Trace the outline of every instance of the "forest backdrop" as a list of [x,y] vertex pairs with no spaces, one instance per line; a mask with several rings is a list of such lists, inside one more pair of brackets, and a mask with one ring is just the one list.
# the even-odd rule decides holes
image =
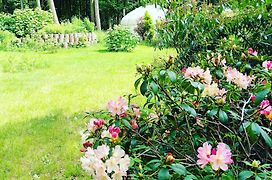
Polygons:
[[[107,29],[113,24],[118,24],[123,16],[132,10],[140,6],[145,5],[149,3],[156,3],[156,0],[99,0],[99,5],[101,21],[101,25],[103,29]],[[54,2],[57,14],[60,21],[70,20],[74,16],[82,18],[89,17],[91,21],[95,22],[95,11],[94,0],[54,0]],[[0,12],[11,13],[16,9],[27,8],[34,8],[38,7],[38,3],[40,3],[42,10],[49,10],[49,3],[47,3],[51,1],[45,0],[0,0]]]

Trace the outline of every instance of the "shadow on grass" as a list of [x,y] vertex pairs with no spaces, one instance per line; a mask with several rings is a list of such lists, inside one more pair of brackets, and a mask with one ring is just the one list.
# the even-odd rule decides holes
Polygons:
[[79,159],[81,155],[79,151],[80,147],[80,138],[79,131],[84,125],[83,115],[79,113],[70,116],[66,116],[59,110],[57,110],[44,117],[36,118],[24,122],[9,124],[0,127],[0,179],[31,179],[35,176],[45,179],[54,179],[78,177],[84,177],[85,175],[80,166]]

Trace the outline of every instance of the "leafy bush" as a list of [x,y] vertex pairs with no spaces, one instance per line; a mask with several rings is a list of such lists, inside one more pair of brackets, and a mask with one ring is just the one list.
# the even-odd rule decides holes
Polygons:
[[90,22],[88,18],[85,18],[84,21],[81,20],[76,17],[73,17],[71,22],[64,22],[60,24],[49,24],[42,29],[41,32],[44,32],[48,34],[67,34],[78,33],[89,32],[93,32],[94,30],[94,24],[91,22]]
[[147,11],[146,12],[143,18],[140,18],[137,24],[137,27],[134,29],[143,40],[147,40],[148,42],[152,42],[153,39],[155,35],[155,31],[154,28],[155,28],[151,17]]
[[0,29],[0,49],[5,49],[9,48],[12,44],[12,43],[15,39],[15,35],[14,34],[7,31],[1,31]]
[[27,35],[31,35],[35,33],[41,29],[48,24],[52,23],[52,18],[53,20],[51,13],[38,9],[33,10],[31,9],[26,9],[22,10],[16,9],[18,10],[15,10],[13,15],[11,15],[11,19],[12,20],[7,23],[7,30],[14,33],[17,37],[24,37]]
[[138,38],[128,29],[124,27],[120,26],[114,26],[114,28],[113,29],[108,31],[107,33],[106,42],[107,47],[109,51],[132,51],[136,46],[138,42]]
[[11,15],[7,14],[0,13],[0,30],[9,30],[9,25],[11,24],[12,20],[12,19]]
[[[116,101],[109,101],[106,111],[102,111],[95,113],[87,113],[92,118],[87,125],[87,129],[82,132],[82,139],[84,156],[81,160],[83,169],[90,173],[94,177],[103,175],[106,177],[111,175],[107,173],[113,166],[115,174],[119,169],[122,176],[126,176],[130,179],[140,178],[145,179],[225,179],[246,179],[250,177],[268,179],[272,177],[271,164],[272,159],[271,152],[272,144],[271,133],[272,107],[271,103],[272,95],[271,90],[272,61],[265,61],[254,66],[249,74],[245,73],[243,69],[235,68],[233,62],[223,57],[219,54],[215,54],[209,60],[204,59],[200,62],[176,72],[174,65],[174,58],[170,57],[157,68],[150,65],[144,66],[137,66],[137,70],[141,76],[135,83],[135,87],[139,87],[141,94],[145,96],[147,100],[143,108],[132,103],[132,96],[130,95],[128,101],[121,97]],[[111,158],[107,160],[103,159],[99,163],[99,167],[103,167],[101,172],[93,163],[97,162],[88,160],[99,157],[102,147],[106,150],[106,155],[114,156],[109,149],[115,149],[118,145],[122,149],[122,154],[127,154],[130,158],[130,170],[120,168],[118,159]],[[249,49],[247,59],[256,54],[253,49]]]
[[84,21],[83,19],[85,28],[88,32],[94,32],[95,26],[96,25],[92,22],[90,22],[89,18],[84,18]]
[[[271,31],[272,24],[271,9],[268,3],[264,3],[245,3],[243,0],[239,5],[225,4],[216,4],[212,6],[209,6],[205,4],[192,4],[192,8],[187,4],[181,4],[171,3],[169,9],[167,16],[166,21],[162,22],[158,28],[159,39],[161,40],[159,47],[174,47],[180,55],[178,63],[180,65],[193,62],[196,62],[207,55],[208,51],[227,51],[230,58],[234,59],[239,58],[241,51],[250,47],[256,49],[261,53],[271,55],[272,53],[272,40]],[[230,40],[235,36],[235,41],[224,44],[226,40]]]
[[13,42],[12,47],[11,45],[12,50],[21,51],[27,50],[40,51],[50,53],[55,53],[59,47],[53,40],[49,41],[51,40],[44,41],[39,34],[34,34],[36,35],[32,36],[33,37],[27,36],[23,38],[17,39],[17,40]]
[[[271,152],[272,144],[272,59],[270,45],[263,42],[270,42],[268,31],[271,27],[269,21],[270,15],[266,6],[256,6],[255,12],[245,4],[244,8],[254,15],[235,21],[237,11],[223,10],[223,5],[215,6],[211,8],[204,4],[183,5],[175,1],[170,4],[169,16],[173,18],[161,23],[161,45],[175,47],[179,54],[177,58],[171,56],[155,66],[149,65],[137,65],[137,71],[140,76],[135,82],[135,87],[146,100],[145,106],[139,106],[133,103],[134,95],[129,95],[127,101],[121,97],[116,101],[109,101],[106,111],[90,112],[85,116],[91,118],[82,134],[82,142],[83,146],[81,150],[84,154],[81,160],[83,169],[90,173],[92,177],[102,176],[106,179],[119,173],[119,180],[127,175],[127,179],[157,179],[161,180],[178,179],[272,179],[272,156]],[[119,163],[126,154],[130,159],[130,168],[122,167]],[[259,25],[255,33],[248,28],[250,21]],[[231,22],[236,22],[241,29],[237,30]],[[224,29],[219,22],[228,22],[231,24],[224,24]],[[113,153],[118,145],[118,153]],[[258,18],[260,12],[264,13]],[[251,39],[252,34],[256,39]],[[230,29],[230,34],[226,29]]]

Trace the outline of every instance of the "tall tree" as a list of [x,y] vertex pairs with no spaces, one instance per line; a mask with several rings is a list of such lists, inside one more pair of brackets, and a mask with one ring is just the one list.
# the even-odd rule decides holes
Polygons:
[[48,3],[51,11],[53,15],[54,22],[57,24],[59,24],[59,22],[55,7],[54,0],[48,0]]
[[37,4],[37,8],[40,8],[41,10],[41,5],[40,0],[36,0]]
[[24,7],[23,2],[23,0],[20,0],[21,9],[25,8]]
[[95,22],[95,18],[94,7],[94,0],[90,0],[90,18],[92,22]]
[[95,4],[95,10],[96,24],[98,30],[101,30],[101,26],[100,15],[99,9],[100,11],[99,6],[99,0],[94,0]]

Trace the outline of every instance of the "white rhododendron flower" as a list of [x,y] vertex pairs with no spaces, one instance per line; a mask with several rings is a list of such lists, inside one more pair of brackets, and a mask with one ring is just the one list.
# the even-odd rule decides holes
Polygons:
[[102,145],[98,147],[96,148],[98,149],[94,150],[94,151],[96,155],[99,159],[102,159],[108,156],[109,152],[109,147],[106,145]]
[[[89,173],[92,177],[93,178],[97,180],[121,180],[124,178],[123,177],[127,176],[127,172],[129,168],[130,163],[130,159],[128,155],[126,155],[124,150],[118,145],[111,149],[109,146],[105,145],[100,145],[102,146],[99,146],[95,149],[88,147],[84,155],[80,160],[82,164],[82,168]],[[113,152],[111,157],[108,156],[110,156],[109,152]]]

